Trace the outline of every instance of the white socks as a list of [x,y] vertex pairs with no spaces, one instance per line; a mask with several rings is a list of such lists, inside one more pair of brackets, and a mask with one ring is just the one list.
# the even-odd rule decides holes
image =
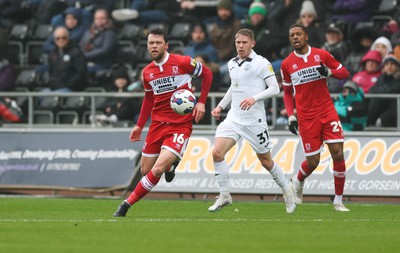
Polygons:
[[285,192],[290,189],[288,188],[290,187],[288,181],[285,177],[282,170],[279,165],[274,162],[273,168],[269,171],[273,178],[275,182],[279,185],[283,192]]
[[214,166],[215,174],[217,182],[220,192],[228,192],[229,190],[229,174],[228,176],[229,171],[227,165],[227,164],[224,159],[224,161],[218,163],[214,163]]

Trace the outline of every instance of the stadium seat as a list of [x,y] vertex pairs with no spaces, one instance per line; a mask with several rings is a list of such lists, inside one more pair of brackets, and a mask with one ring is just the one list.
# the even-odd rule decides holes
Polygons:
[[42,41],[48,40],[47,39],[48,37],[52,35],[53,29],[52,25],[48,24],[38,24],[35,28],[32,35],[30,37],[29,35],[29,40]]
[[54,114],[52,111],[48,110],[35,110],[33,113],[33,123],[36,124],[54,124]]
[[36,74],[34,69],[25,69],[21,71],[20,72],[17,77],[16,84],[17,88],[25,88],[30,89],[34,85],[35,77]]
[[174,24],[173,24],[170,31],[169,36],[170,39],[183,41],[184,44],[187,44],[188,39],[189,40],[191,24],[188,22],[178,22]]
[[18,41],[9,41],[8,43],[7,52],[7,56],[10,62],[18,66],[24,66],[25,64],[25,60],[24,47],[22,42]]
[[22,41],[26,40],[29,36],[29,26],[25,24],[14,24],[11,29],[9,36],[9,41]]
[[77,125],[79,122],[79,116],[78,112],[71,110],[67,110],[69,111],[58,111],[56,114],[56,124],[66,124]]
[[28,41],[26,44],[26,49],[25,49],[27,61],[28,66],[33,66],[43,64],[47,64],[48,60],[48,55],[43,52],[42,48],[43,42],[41,41]]
[[134,43],[138,42],[138,39],[140,39],[140,35],[142,32],[142,27],[138,26],[140,25],[126,23],[126,24],[122,25],[124,26],[119,30],[118,35],[118,40],[123,41],[128,41]]

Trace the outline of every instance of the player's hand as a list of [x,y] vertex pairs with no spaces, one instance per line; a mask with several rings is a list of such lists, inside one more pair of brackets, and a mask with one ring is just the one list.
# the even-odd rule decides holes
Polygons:
[[251,107],[252,106],[256,103],[256,100],[252,97],[248,98],[247,98],[243,100],[240,104],[241,109],[244,110],[249,110]]
[[324,65],[322,61],[320,63],[320,67],[317,67],[316,69],[321,75],[325,77],[329,77],[332,73],[330,69]]
[[215,107],[211,112],[211,115],[217,120],[219,120],[221,116],[222,108],[219,106]]
[[138,127],[140,126],[135,126],[132,130],[129,137],[129,140],[132,142],[140,141],[141,140],[140,137],[142,132],[142,128]]
[[288,125],[290,132],[291,132],[296,135],[297,135],[298,127],[298,123],[297,118],[293,115],[291,115],[288,119],[289,123],[289,127]]
[[195,122],[197,123],[204,117],[205,113],[205,104],[201,103],[197,103],[193,111],[193,114],[192,114],[195,118]]

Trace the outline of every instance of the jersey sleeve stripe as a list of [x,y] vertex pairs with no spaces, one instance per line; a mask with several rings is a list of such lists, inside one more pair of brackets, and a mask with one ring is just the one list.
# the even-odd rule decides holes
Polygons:
[[202,64],[198,62],[197,62],[193,72],[191,75],[191,76],[196,78],[200,76],[202,72]]

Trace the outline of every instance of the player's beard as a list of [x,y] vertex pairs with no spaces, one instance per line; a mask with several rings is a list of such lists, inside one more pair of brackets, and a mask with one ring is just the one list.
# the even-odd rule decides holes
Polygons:
[[158,53],[160,54],[154,55],[151,54],[151,56],[154,61],[159,62],[164,58],[165,52],[166,51],[161,51],[163,52]]

